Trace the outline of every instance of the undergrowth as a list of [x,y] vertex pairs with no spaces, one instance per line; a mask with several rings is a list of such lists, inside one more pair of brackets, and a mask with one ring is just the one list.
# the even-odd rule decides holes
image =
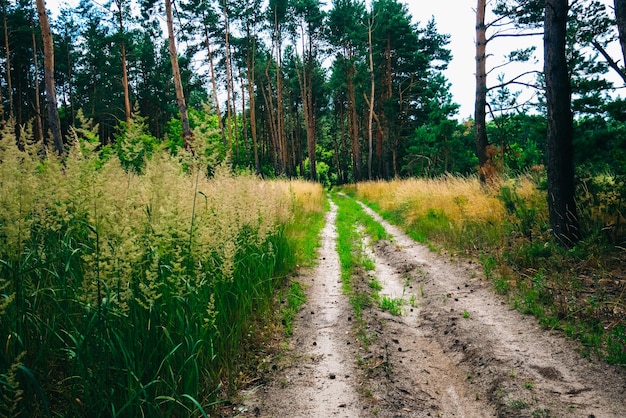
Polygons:
[[226,167],[208,167],[203,159],[180,153],[176,158],[157,148],[139,164],[141,170],[125,170],[117,156],[98,153],[97,141],[75,140],[63,162],[51,157],[42,160],[34,146],[23,144],[23,151],[17,148],[11,126],[6,126],[0,136],[0,357],[0,416],[204,416],[237,389],[258,324],[274,312],[275,293],[284,283],[288,273],[298,264],[310,264],[317,231],[322,222],[324,198],[320,186],[302,182],[263,181],[250,174],[231,174]]
[[562,330],[565,334],[582,342],[584,353],[602,355],[609,363],[626,364],[626,303],[624,299],[626,279],[623,275],[626,264],[624,218],[618,207],[624,196],[608,186],[616,182],[608,175],[583,179],[579,188],[579,211],[584,238],[572,249],[563,248],[552,239],[549,228],[546,195],[541,186],[543,179],[535,173],[482,186],[476,177],[463,178],[448,176],[436,179],[411,179],[386,182],[365,182],[343,188],[345,192],[367,203],[389,221],[403,227],[409,235],[435,249],[478,259],[482,263],[486,277],[492,281],[496,292],[506,295],[515,307],[525,313],[535,315],[544,327]]

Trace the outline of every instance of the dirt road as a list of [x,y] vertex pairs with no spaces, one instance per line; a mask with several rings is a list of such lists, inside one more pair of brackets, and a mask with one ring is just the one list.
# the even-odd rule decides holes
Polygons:
[[392,315],[373,304],[362,312],[369,343],[365,344],[354,336],[352,309],[341,290],[339,261],[335,248],[336,233],[334,225],[336,207],[333,203],[324,228],[319,266],[300,279],[307,289],[307,302],[302,311],[284,363],[271,380],[244,393],[244,402],[235,409],[237,416],[289,417],[626,417],[626,373],[624,369],[581,357],[574,342],[564,339],[560,334],[541,329],[534,319],[511,309],[484,278],[479,265],[467,261],[459,262],[433,253],[366,208],[393,238],[376,244],[370,254],[377,268],[359,277],[354,285],[367,292],[372,273],[382,285],[379,296],[403,300],[402,315]]

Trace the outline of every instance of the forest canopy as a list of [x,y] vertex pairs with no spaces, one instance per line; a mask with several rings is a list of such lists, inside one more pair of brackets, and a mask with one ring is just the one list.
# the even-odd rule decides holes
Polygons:
[[[495,66],[485,68],[485,104],[476,106],[486,117],[485,128],[479,116],[461,121],[444,72],[453,57],[448,35],[439,31],[435,20],[418,22],[403,1],[315,0],[254,0],[245,4],[226,0],[110,0],[103,3],[81,0],[49,14],[54,45],[54,79],[62,136],[67,140],[70,127],[79,125],[79,111],[97,127],[103,154],[115,152],[124,160],[129,141],[145,151],[138,153],[147,158],[154,147],[163,146],[173,151],[193,141],[216,161],[228,160],[235,169],[248,169],[267,177],[281,176],[311,178],[328,185],[374,179],[459,173],[521,172],[545,165],[546,126],[545,78],[541,72],[513,74]],[[623,175],[624,167],[626,104],[618,95],[620,86],[606,80],[609,72],[625,79],[624,60],[612,53],[620,40],[616,6],[605,1],[583,0],[569,5],[567,53],[575,128],[573,159],[577,169]],[[45,88],[43,34],[34,3],[26,0],[2,0],[3,41],[0,45],[1,120],[12,118],[19,141],[22,128],[32,129],[36,142],[46,143],[52,118],[43,109],[48,95]],[[489,57],[491,41],[499,38],[542,35],[544,2],[534,0],[489,2],[485,45]],[[511,62],[539,60],[533,47],[506,52]],[[523,101],[519,88],[536,92]],[[167,22],[171,23],[173,37],[168,41]]]

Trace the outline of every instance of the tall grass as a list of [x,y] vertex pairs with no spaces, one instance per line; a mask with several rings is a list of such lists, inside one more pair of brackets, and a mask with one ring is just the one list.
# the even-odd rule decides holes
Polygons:
[[429,242],[450,247],[464,247],[470,249],[480,249],[486,246],[492,247],[500,244],[502,219],[506,216],[505,209],[495,193],[487,193],[476,177],[461,177],[448,176],[437,179],[419,178],[386,182],[382,181],[359,183],[353,192],[357,197],[373,204],[390,220],[406,225],[408,230],[414,238],[422,242]]
[[116,157],[103,162],[89,143],[76,143],[63,163],[51,158],[42,161],[33,147],[21,152],[15,145],[15,137],[7,125],[0,137],[0,346],[0,415],[48,416],[200,416],[235,389],[255,321],[273,311],[272,300],[286,273],[301,261],[294,248],[298,238],[288,235],[294,221],[308,216],[301,211],[309,211],[321,218],[323,199],[321,187],[305,183],[281,181],[265,182],[249,174],[232,175],[222,166],[209,179],[192,159],[182,162],[161,151],[155,153],[140,175],[125,171]]
[[615,239],[615,228],[609,230],[610,234],[603,235],[606,208],[614,207],[616,199],[600,202],[603,194],[595,193],[593,203],[589,198],[589,187],[583,188],[579,201],[588,203],[580,207],[581,223],[587,236],[571,249],[566,249],[555,243],[550,234],[546,196],[536,175],[530,174],[511,179],[499,179],[485,188],[476,177],[457,177],[447,176],[436,179],[411,179],[386,182],[366,182],[347,187],[346,191],[377,209],[383,216],[404,228],[411,236],[434,247],[478,258],[483,264],[486,276],[493,281],[495,290],[508,295],[513,305],[523,312],[537,316],[541,323],[548,327],[562,329],[565,333],[582,341],[587,352],[595,351],[614,363],[626,364],[626,339],[624,331],[624,287],[618,279],[623,271],[624,250],[608,244]]

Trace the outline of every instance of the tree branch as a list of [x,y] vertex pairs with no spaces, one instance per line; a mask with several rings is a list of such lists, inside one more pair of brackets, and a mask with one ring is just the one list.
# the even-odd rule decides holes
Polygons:
[[502,32],[494,34],[486,40],[489,42],[497,38],[514,37],[522,37],[539,36],[543,36],[543,32],[518,33],[513,34],[509,33],[502,33]]
[[626,73],[624,69],[620,68],[618,64],[608,53],[600,43],[593,39],[592,44],[600,53],[605,59],[610,67],[615,70],[624,81],[626,84]]
[[537,70],[531,70],[533,71],[528,71],[520,74],[512,79],[497,85],[487,88],[487,91],[490,91],[499,88],[505,87],[512,84],[525,86],[536,89],[540,88],[538,86],[528,83],[517,81],[524,76],[531,74],[539,74],[542,72]]

